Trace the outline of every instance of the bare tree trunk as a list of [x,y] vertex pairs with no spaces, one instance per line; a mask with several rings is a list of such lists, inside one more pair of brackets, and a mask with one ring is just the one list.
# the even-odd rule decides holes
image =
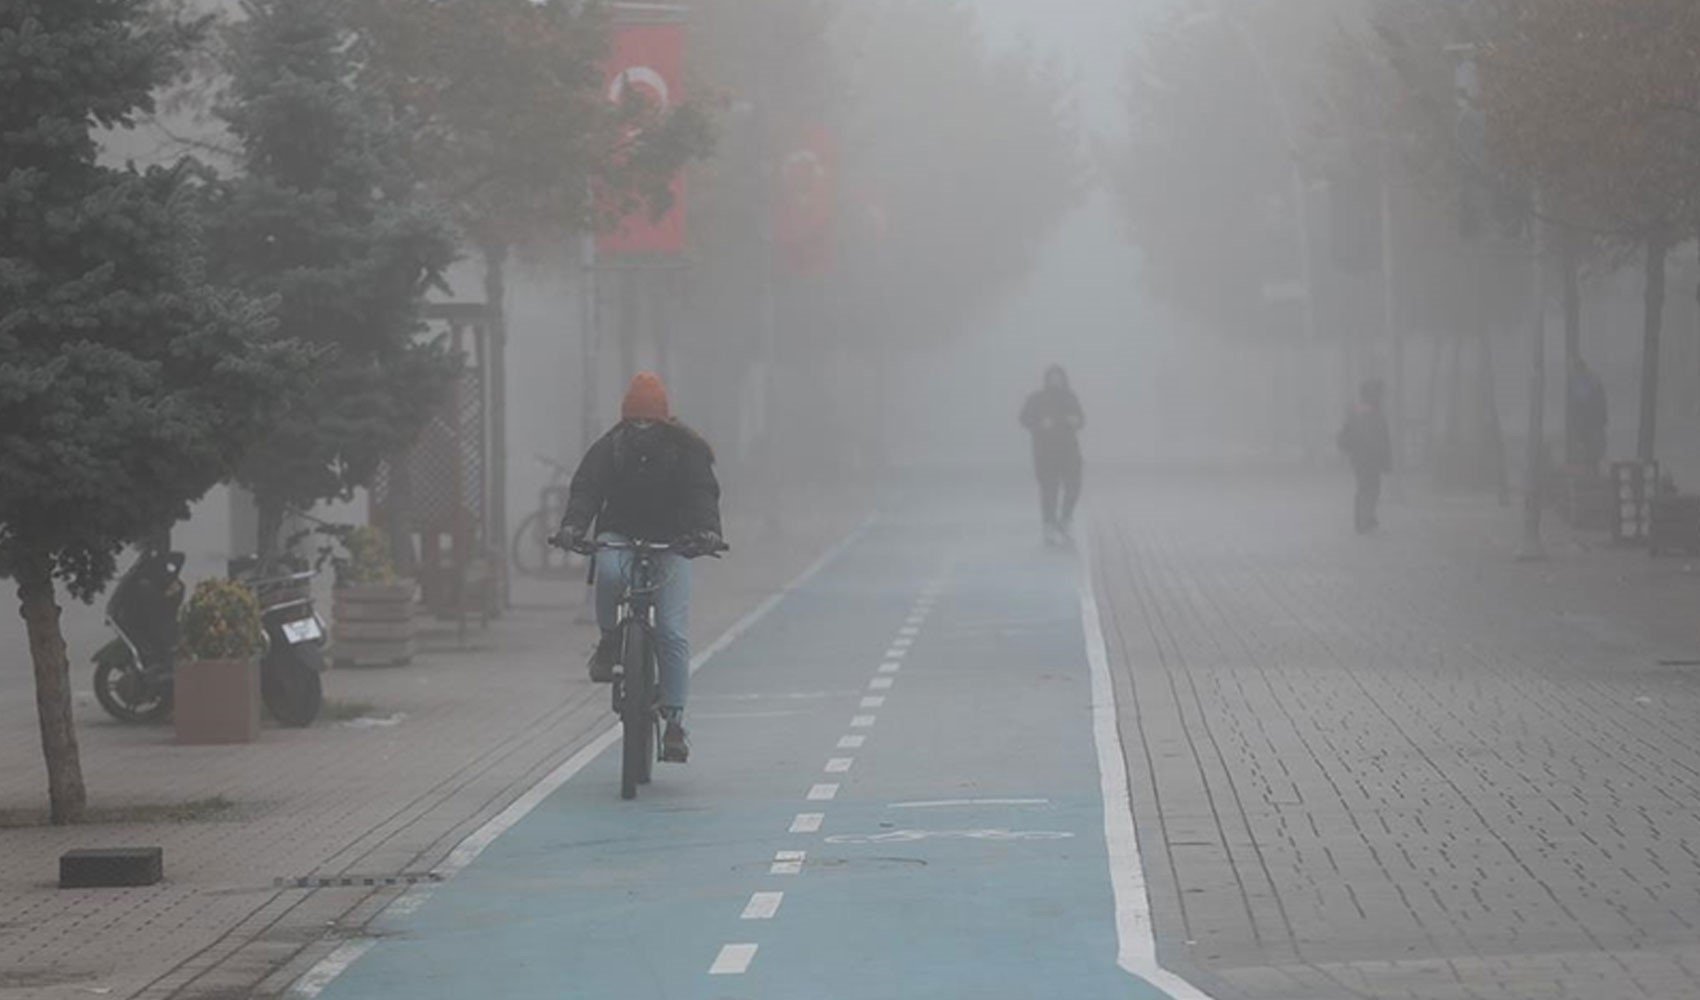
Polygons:
[[285,510],[282,503],[272,498],[256,495],[255,499],[257,510],[257,534],[255,551],[262,566],[273,565],[279,553],[279,545],[285,517]]
[[1564,317],[1564,362],[1563,371],[1566,389],[1563,421],[1565,448],[1564,454],[1567,465],[1580,465],[1582,456],[1578,436],[1579,429],[1573,425],[1571,410],[1569,384],[1580,366],[1581,308],[1579,269],[1579,234],[1567,229],[1560,233],[1560,271],[1562,286]]
[[1525,457],[1525,488],[1522,541],[1518,553],[1518,559],[1529,560],[1545,559],[1545,552],[1541,534],[1541,520],[1547,493],[1547,464],[1545,433],[1546,360],[1546,306],[1548,261],[1545,256],[1544,242],[1537,228],[1535,262],[1536,272],[1533,321],[1530,336],[1529,405]]
[[1479,327],[1478,350],[1479,382],[1482,420],[1480,446],[1483,450],[1485,471],[1492,479],[1500,506],[1509,505],[1511,496],[1509,467],[1507,459],[1502,423],[1497,408],[1497,397],[1492,340],[1488,326],[1484,324]]
[[1429,341],[1429,361],[1424,418],[1424,456],[1432,472],[1435,465],[1440,438],[1439,423],[1441,419],[1440,394],[1444,341],[1436,337]]
[[1447,398],[1449,417],[1446,428],[1445,440],[1450,450],[1463,447],[1464,431],[1467,421],[1467,406],[1464,389],[1465,381],[1465,357],[1463,336],[1455,336],[1451,344],[1451,362],[1448,384]]
[[50,559],[41,554],[28,554],[19,559],[15,567],[21,615],[25,620],[34,670],[39,725],[48,778],[51,822],[58,825],[79,822],[86,807],[86,794],[74,724],[68,659],[60,624],[60,611],[55,598]]
[[504,608],[507,603],[507,481],[508,467],[507,437],[506,346],[507,342],[505,266],[510,251],[506,245],[494,243],[483,246],[485,307],[488,318],[487,397],[489,404],[489,438],[491,450],[488,466],[488,510],[485,515],[488,535],[484,540],[485,548],[494,553],[504,553],[498,557],[500,570],[497,575],[498,601]]
[[1651,462],[1655,459],[1658,406],[1659,357],[1666,289],[1666,266],[1669,250],[1668,240],[1660,234],[1649,238],[1646,244],[1646,282],[1645,286],[1643,358],[1637,457],[1641,462]]
[[639,284],[640,271],[629,269],[618,274],[620,287],[619,324],[619,351],[622,384],[637,374],[637,340],[639,328],[639,311],[641,304]]

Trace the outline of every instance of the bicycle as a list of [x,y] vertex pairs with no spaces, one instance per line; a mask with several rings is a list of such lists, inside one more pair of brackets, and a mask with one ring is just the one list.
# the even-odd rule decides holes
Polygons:
[[[661,708],[655,636],[656,620],[654,596],[665,582],[659,564],[661,555],[674,552],[688,558],[698,554],[717,557],[729,548],[722,544],[716,551],[692,552],[676,544],[641,541],[586,540],[571,548],[581,554],[592,555],[600,551],[629,551],[633,554],[618,607],[619,659],[613,679],[612,708],[620,716],[623,728],[622,751],[621,798],[627,800],[635,798],[638,786],[651,782],[654,762],[661,758]],[[565,548],[557,534],[548,540],[552,547]]]
[[552,480],[539,491],[538,507],[521,521],[511,540],[511,557],[513,565],[520,575],[536,579],[572,579],[577,573],[567,558],[568,553],[549,543],[565,512],[570,494],[569,484],[574,471],[568,466],[542,455],[536,455],[536,460],[552,470]]

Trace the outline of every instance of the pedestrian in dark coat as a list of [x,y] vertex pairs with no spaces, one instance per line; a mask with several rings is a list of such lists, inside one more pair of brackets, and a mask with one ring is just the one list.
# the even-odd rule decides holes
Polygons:
[[1072,517],[1081,492],[1083,465],[1078,436],[1086,423],[1082,408],[1062,367],[1053,365],[1046,371],[1042,388],[1028,397],[1020,415],[1020,423],[1031,433],[1035,469],[1039,487],[1043,529],[1047,542],[1057,542],[1066,538],[1071,528]]
[[1567,457],[1572,464],[1580,466],[1591,475],[1597,475],[1605,454],[1608,423],[1608,409],[1604,385],[1598,375],[1584,362],[1578,360],[1570,374],[1567,386],[1567,419],[1571,434],[1572,451]]
[[1377,510],[1380,498],[1382,477],[1392,471],[1392,442],[1388,423],[1384,410],[1385,385],[1379,378],[1364,381],[1360,388],[1359,400],[1349,411],[1336,443],[1351,463],[1356,479],[1355,516],[1356,531],[1360,534],[1370,533],[1379,526]]

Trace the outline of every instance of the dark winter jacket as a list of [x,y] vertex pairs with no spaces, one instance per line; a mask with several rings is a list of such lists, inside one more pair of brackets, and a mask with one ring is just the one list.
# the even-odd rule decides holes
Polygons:
[[1020,414],[1020,423],[1032,433],[1035,458],[1041,463],[1053,461],[1078,461],[1080,457],[1078,433],[1085,425],[1083,410],[1074,392],[1067,387],[1046,387],[1029,396]]
[[625,420],[591,446],[573,477],[564,525],[587,532],[610,532],[648,541],[666,542],[705,532],[721,533],[720,488],[713,469],[713,450],[699,435],[677,422],[645,423]]
[[1337,439],[1338,447],[1347,456],[1355,471],[1361,474],[1385,474],[1392,470],[1392,447],[1389,426],[1385,414],[1377,407],[1359,403],[1350,410]]

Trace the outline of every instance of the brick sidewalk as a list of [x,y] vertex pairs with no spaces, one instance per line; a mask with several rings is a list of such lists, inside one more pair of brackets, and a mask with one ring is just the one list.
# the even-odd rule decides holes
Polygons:
[[[268,728],[257,745],[218,748],[177,747],[166,728],[119,726],[90,705],[79,705],[80,734],[92,805],[104,809],[202,802],[200,817],[179,822],[113,823],[71,828],[0,828],[0,998],[137,997],[242,997],[275,995],[331,946],[323,938],[354,930],[400,891],[370,887],[278,889],[277,878],[386,876],[430,870],[451,848],[610,723],[606,690],[583,680],[582,658],[592,641],[589,626],[573,625],[583,585],[531,586],[519,595],[522,606],[486,633],[470,632],[467,648],[457,648],[452,628],[438,632],[411,667],[334,671],[326,677],[327,699],[370,708],[360,722],[323,721],[307,731]],[[700,570],[693,630],[706,642],[786,582],[861,518],[848,504],[827,504],[787,518],[784,535],[734,531],[735,557]],[[67,848],[162,844],[169,879],[160,886],[133,890],[62,891],[53,887],[57,855]],[[32,711],[14,704],[0,714],[0,809],[12,814],[39,806],[43,784]]]
[[1517,512],[1469,500],[1389,509],[1387,536],[1360,540],[1349,533],[1349,484],[1266,480],[1100,486],[1093,541],[1140,833],[1164,961],[1224,999],[1321,1000],[1325,997],[1675,999],[1700,994],[1700,667],[1662,665],[1700,655],[1700,579],[1689,566],[1549,532],[1553,558],[1545,564],[1516,564]]

